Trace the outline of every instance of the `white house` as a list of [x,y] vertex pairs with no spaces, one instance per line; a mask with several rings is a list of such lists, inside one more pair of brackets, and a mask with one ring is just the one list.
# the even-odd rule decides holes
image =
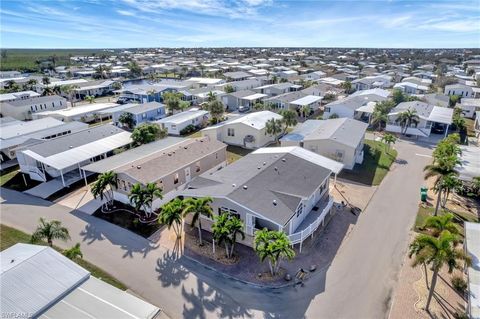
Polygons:
[[67,107],[67,103],[66,99],[58,95],[44,96],[40,96],[39,94],[32,91],[27,91],[23,92],[19,92],[15,93],[3,94],[0,97],[0,114],[3,116],[8,116],[20,120],[30,120],[36,116],[34,114],[48,111],[65,109]]
[[191,125],[197,128],[201,128],[208,123],[209,117],[209,112],[204,110],[195,109],[185,111],[167,117],[155,122],[159,124],[162,128],[167,129],[168,134],[173,135],[181,135],[182,130]]
[[403,102],[397,105],[388,115],[388,121],[386,127],[386,131],[396,133],[400,133],[404,130],[401,126],[401,124],[397,122],[397,119],[401,113],[409,110],[414,111],[419,118],[419,123],[416,125],[412,124],[407,129],[406,134],[424,137],[430,136],[432,127],[434,125],[438,125],[442,127],[447,135],[449,125],[451,125],[453,116],[453,109],[449,108],[441,107],[418,101],[412,101],[410,102]]
[[353,169],[356,164],[362,164],[364,155],[363,150],[365,134],[368,125],[363,122],[347,118],[338,118],[340,119],[316,120],[308,120],[303,123],[293,131],[280,139],[281,146],[299,146],[321,155],[335,160],[342,163],[346,169]]
[[447,95],[456,95],[460,96],[464,98],[479,98],[480,96],[480,88],[476,87],[472,87],[464,84],[457,83],[457,84],[446,85],[445,87],[444,94]]
[[21,172],[29,175],[31,179],[44,182],[51,179],[56,179],[61,182],[61,185],[66,186],[73,181],[79,180],[83,177],[80,168],[88,163],[113,155],[113,151],[131,143],[130,133],[120,129],[112,125],[108,124],[90,128],[50,140],[40,141],[17,151],[17,159],[19,163]]
[[[329,183],[331,174],[338,174],[344,168],[342,164],[299,147],[273,147],[259,149],[220,170],[210,173],[205,173],[194,179],[188,184],[188,188],[180,193],[183,197],[192,197],[196,198],[208,196],[213,199],[212,206],[215,215],[228,213],[238,217],[244,222],[246,238],[240,242],[249,246],[253,246],[253,238],[256,230],[266,228],[270,230],[282,231],[286,233],[293,244],[300,244],[300,250],[303,241],[324,223],[333,206],[333,199],[329,194]],[[211,232],[212,220],[201,216],[204,229]]]
[[247,114],[247,115],[235,117],[231,119],[213,126],[205,128],[201,131],[203,136],[209,136],[214,139],[216,139],[230,145],[238,146],[249,149],[259,148],[269,144],[275,141],[276,137],[266,133],[266,122],[272,119],[279,120],[283,118],[281,115],[270,111],[261,111]]
[[355,113],[357,110],[371,102],[378,102],[386,100],[388,98],[384,95],[379,95],[376,93],[370,93],[364,94],[351,95],[345,98],[329,103],[324,106],[324,113],[323,118],[328,119],[331,115],[335,114],[339,117],[355,118]]
[[77,122],[66,123],[56,119],[49,117],[30,121],[11,121],[0,125],[0,161],[15,159],[16,157],[16,150],[29,143],[33,143],[43,140],[48,140],[80,131],[81,130],[88,128],[88,124]]
[[460,107],[462,111],[462,114],[464,117],[474,119],[477,111],[480,111],[480,99],[468,98],[461,98],[461,103],[457,104],[457,107]]
[[72,121],[76,121],[89,122],[94,120],[100,117],[100,119],[110,117],[111,113],[107,111],[120,105],[119,104],[113,103],[94,103],[73,107],[69,107],[64,109],[47,111],[39,113],[33,113],[33,118],[53,117],[61,120],[67,122]]
[[365,90],[377,88],[387,88],[392,87],[393,83],[392,82],[392,77],[388,75],[376,75],[374,76],[369,76],[362,78],[354,80],[351,82],[353,86],[356,90]]

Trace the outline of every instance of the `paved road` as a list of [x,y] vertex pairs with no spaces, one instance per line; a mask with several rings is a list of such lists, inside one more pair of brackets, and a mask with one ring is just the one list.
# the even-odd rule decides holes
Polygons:
[[422,169],[429,161],[429,157],[417,155],[429,155],[431,150],[408,142],[400,141],[395,145],[399,151],[398,162],[387,176],[358,221],[349,238],[340,249],[330,268],[320,272],[306,283],[305,287],[280,290],[258,289],[224,279],[219,275],[196,265],[183,258],[177,259],[173,251],[154,246],[146,240],[121,228],[80,212],[19,193],[2,189],[1,222],[28,232],[33,231],[40,216],[60,220],[71,230],[72,242],[65,245],[59,242],[60,246],[71,246],[75,242],[81,242],[85,258],[106,270],[129,286],[134,292],[156,305],[165,309],[166,314],[174,318],[385,318],[391,293],[407,246],[408,230],[414,221],[419,195],[419,187],[423,184]]

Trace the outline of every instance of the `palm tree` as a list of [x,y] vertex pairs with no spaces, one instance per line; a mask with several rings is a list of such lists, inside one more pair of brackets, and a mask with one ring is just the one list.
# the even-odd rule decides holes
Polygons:
[[268,258],[270,271],[273,277],[277,274],[280,268],[280,263],[281,259],[286,258],[289,260],[294,259],[295,253],[291,247],[291,243],[287,235],[281,231],[270,231],[265,228],[262,230],[255,231],[254,245],[254,249],[262,262]]
[[415,256],[412,266],[415,267],[421,264],[425,264],[430,265],[433,272],[430,288],[425,309],[428,313],[430,304],[435,288],[438,276],[438,273],[444,265],[447,265],[449,273],[453,272],[453,270],[461,268],[459,261],[464,261],[468,266],[471,262],[470,258],[460,249],[455,249],[456,235],[451,234],[447,229],[440,233],[438,238],[428,235],[418,235],[410,246],[409,257]]
[[278,135],[283,131],[283,127],[282,120],[278,120],[274,118],[272,118],[266,122],[266,133],[270,135],[275,137],[275,142],[277,145],[278,141]]
[[211,90],[207,95],[207,101],[210,102],[215,101],[217,99],[216,94],[214,94]]
[[83,258],[83,254],[81,251],[80,247],[80,243],[76,243],[74,246],[69,249],[64,251],[64,255],[68,258],[72,260],[74,260],[78,258]]
[[95,103],[95,96],[91,96],[87,95],[84,99],[90,103],[90,104]]
[[462,184],[462,183],[458,178],[456,174],[452,174],[445,176],[441,181],[441,188],[443,191],[443,197],[441,203],[441,207],[445,207],[449,196],[451,192],[459,188]]
[[176,197],[175,199],[166,204],[162,207],[161,212],[158,218],[159,222],[167,225],[168,229],[173,228],[178,238],[182,237],[181,225],[182,227],[183,219],[182,213],[184,210],[184,202]]
[[53,95],[55,94],[52,88],[50,87],[44,87],[42,94],[42,96],[48,96]]
[[311,108],[307,105],[303,105],[305,106],[302,106],[300,110],[301,110],[302,115],[305,120],[310,113],[311,111]]
[[431,234],[435,237],[438,237],[442,232],[446,230],[455,235],[459,234],[459,230],[454,222],[452,222],[454,215],[450,213],[438,216],[431,216],[426,219],[425,223],[424,228],[432,229],[433,233]]
[[153,202],[156,198],[161,199],[163,199],[162,188],[158,187],[156,183],[151,182],[146,184],[145,188],[143,190],[144,194],[144,199],[143,206],[145,211],[147,215],[148,218],[152,212],[152,206]]
[[74,103],[73,96],[75,92],[75,90],[79,87],[72,85],[63,85],[60,87],[60,91],[67,95],[72,107],[74,107]]
[[91,192],[94,198],[100,197],[102,201],[105,197],[107,200],[105,204],[108,210],[109,204],[113,204],[114,196],[114,189],[118,189],[118,178],[116,173],[112,171],[107,171],[107,172],[100,174],[97,178],[96,182],[92,184],[91,188]]
[[288,110],[284,110],[280,111],[280,115],[284,116],[283,117],[284,128],[283,133],[285,134],[288,128],[297,125],[297,115],[295,111],[294,110],[286,109]]
[[205,216],[211,219],[213,215],[213,211],[210,205],[213,200],[211,197],[205,197],[197,199],[191,198],[185,200],[185,207],[183,213],[184,218],[191,213],[192,215],[191,227],[193,227],[197,224],[199,239],[199,243],[201,247],[203,244],[202,237],[202,233],[201,216]]
[[207,104],[207,109],[210,113],[210,114],[215,121],[216,122],[218,122],[222,117],[225,111],[225,107],[223,103],[219,100],[215,99]]
[[438,192],[438,195],[434,215],[435,216],[437,215],[439,206],[440,204],[443,187],[442,183],[444,178],[453,174],[456,175],[459,173],[455,170],[455,166],[460,164],[459,159],[455,156],[450,156],[448,157],[435,159],[434,163],[425,166],[424,171],[426,172],[424,178],[427,179],[432,177],[436,177],[435,186]]
[[352,89],[352,85],[350,81],[346,81],[341,84],[341,88],[345,90],[343,91],[347,94],[349,94],[350,93]]
[[53,245],[53,239],[59,239],[65,241],[70,239],[69,233],[67,228],[61,226],[61,222],[57,220],[47,221],[42,216],[39,220],[39,224],[34,232],[31,237],[31,242],[34,243],[46,239],[50,247],[54,246]]
[[416,128],[420,121],[419,115],[418,117],[416,110],[412,109],[408,109],[405,111],[400,113],[395,121],[395,122],[399,123],[402,129],[402,133],[404,136],[407,132],[408,128],[412,126],[413,124]]
[[374,127],[376,126],[378,130],[381,130],[384,124],[388,122],[388,114],[386,113],[382,110],[375,108],[375,109],[371,116],[370,120],[370,124]]
[[136,183],[131,187],[129,196],[128,196],[130,204],[132,204],[134,207],[136,211],[141,211],[139,210],[143,207],[145,200],[145,193],[144,193],[142,185],[140,183]]
[[395,144],[396,141],[396,137],[393,135],[389,133],[387,133],[381,138],[382,142],[386,145],[387,149],[390,149],[391,144]]
[[234,247],[237,240],[238,234],[245,240],[245,235],[243,231],[244,225],[240,219],[235,216],[228,213],[223,213],[215,218],[215,221],[212,226],[212,230],[214,239],[220,244],[224,243],[227,258],[231,258],[233,255]]

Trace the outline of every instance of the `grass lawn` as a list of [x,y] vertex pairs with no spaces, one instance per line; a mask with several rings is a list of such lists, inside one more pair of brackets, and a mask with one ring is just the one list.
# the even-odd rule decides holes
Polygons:
[[25,175],[25,179],[27,183],[27,186],[20,172],[17,167],[13,167],[5,170],[0,173],[0,186],[3,187],[18,191],[24,191],[37,185],[41,183],[40,182],[33,180],[27,175]]
[[[17,243],[30,243],[30,235],[16,229],[0,224],[0,251],[2,251]],[[126,290],[127,288],[125,285],[98,267],[82,259],[74,260],[77,264],[86,269],[94,276],[122,290]],[[53,248],[58,251],[62,253],[62,249],[54,246]],[[39,243],[39,245],[46,245],[46,243],[44,242]]]
[[228,164],[230,164],[238,160],[243,157],[252,152],[252,150],[245,149],[237,146],[233,146],[229,145],[228,147],[227,145],[227,160]]
[[200,130],[198,131],[197,131],[185,136],[187,138],[198,138],[202,137],[202,134]]
[[[445,209],[440,208],[438,214],[439,215],[443,215],[451,212],[454,216],[454,221],[457,225],[459,229],[461,236],[464,232],[464,221],[471,222],[479,222],[479,219],[474,216],[470,214],[455,212]],[[421,233],[425,233],[423,227],[427,218],[433,215],[435,208],[433,207],[428,207],[420,206],[417,214],[414,227],[414,231]]]
[[340,173],[339,177],[368,185],[379,185],[388,172],[397,155],[397,151],[391,148],[387,150],[382,142],[369,140],[365,140],[364,151],[364,162],[360,165],[356,165],[353,170],[349,171],[345,170]]

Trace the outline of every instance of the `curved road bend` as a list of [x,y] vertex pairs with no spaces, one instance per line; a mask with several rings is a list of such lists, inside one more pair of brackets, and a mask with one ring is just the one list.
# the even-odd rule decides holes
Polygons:
[[133,292],[164,309],[166,314],[174,318],[384,318],[400,266],[407,247],[408,231],[414,222],[419,196],[419,189],[423,182],[422,168],[430,161],[429,157],[417,155],[429,155],[432,151],[426,147],[399,140],[395,146],[399,152],[399,159],[376,192],[367,208],[361,215],[349,238],[342,246],[330,267],[325,271],[320,271],[302,287],[277,290],[255,288],[225,279],[219,274],[194,264],[184,258],[177,260],[173,252],[163,247],[154,246],[146,240],[130,232],[97,218],[17,192],[1,189],[1,222],[30,233],[35,229],[39,217],[43,216],[49,219],[59,219],[71,232],[72,241],[65,244],[57,241],[58,246],[68,247],[77,242],[82,242],[82,250],[88,260],[109,272],[129,286]]

